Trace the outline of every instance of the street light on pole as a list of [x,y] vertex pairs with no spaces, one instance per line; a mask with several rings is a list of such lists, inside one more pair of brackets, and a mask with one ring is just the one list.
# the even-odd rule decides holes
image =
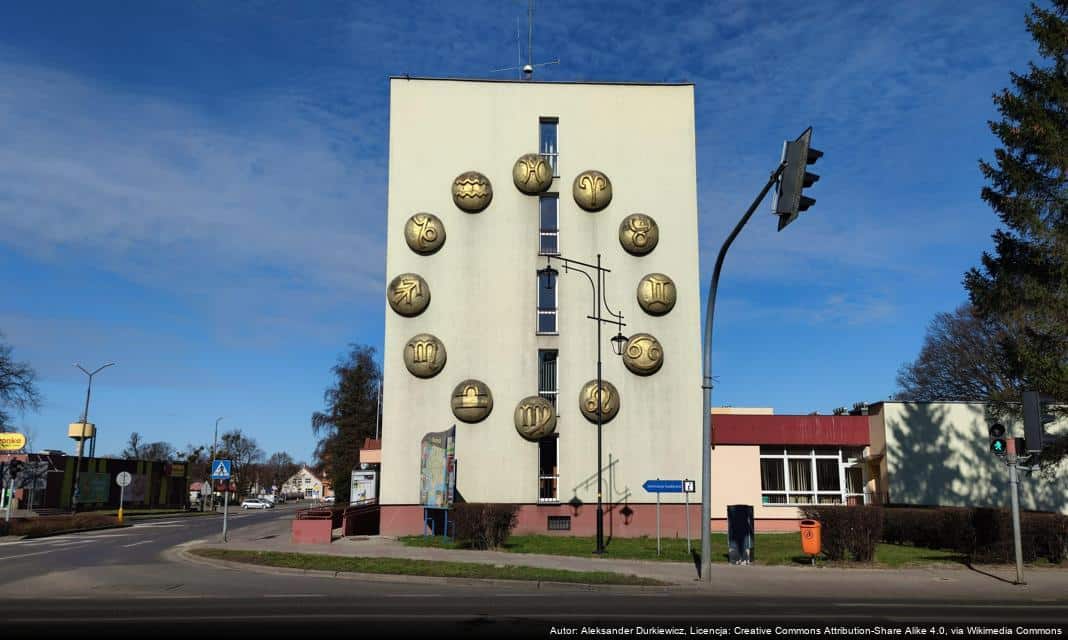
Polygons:
[[[602,323],[615,324],[617,328],[617,334],[611,338],[613,349],[617,356],[622,355],[627,338],[620,333],[623,326],[623,315],[610,309],[604,295],[604,276],[611,271],[601,266],[601,254],[597,254],[597,264],[591,264],[566,258],[555,254],[543,254],[546,258],[546,267],[538,272],[547,276],[545,286],[551,289],[555,284],[555,280],[558,273],[551,265],[551,260],[558,260],[563,266],[565,272],[576,271],[586,276],[593,290],[594,300],[593,314],[586,317],[596,322],[597,332],[596,420],[597,430],[597,498],[596,521],[596,545],[595,554],[604,554],[603,492],[602,463],[603,440],[602,435],[604,405],[602,367]],[[580,267],[592,270],[596,273],[596,283],[589,272]],[[604,319],[602,311],[606,311],[613,319]]]
[[[81,435],[78,446],[78,452],[73,483],[71,506],[72,513],[77,510],[77,504],[79,496],[79,481],[83,446],[84,448],[85,431],[88,420],[88,414],[91,391],[92,380],[93,376],[106,368],[114,365],[114,362],[109,362],[90,372],[77,363],[73,365],[88,376],[88,382],[85,403],[81,420]],[[94,442],[95,440],[95,430],[94,432]]]
[[812,128],[808,127],[796,140],[785,144],[781,161],[760,193],[726,239],[717,256],[709,291],[706,312],[704,338],[702,345],[703,367],[703,411],[701,419],[702,441],[702,515],[701,580],[711,581],[711,538],[710,534],[711,512],[711,450],[712,442],[711,421],[713,379],[712,374],[712,353],[713,319],[717,289],[721,271],[726,252],[773,185],[778,185],[778,197],[774,213],[779,216],[779,232],[817,201],[803,195],[803,189],[809,187],[819,179],[817,175],[807,173],[806,168],[824,154],[810,147]]

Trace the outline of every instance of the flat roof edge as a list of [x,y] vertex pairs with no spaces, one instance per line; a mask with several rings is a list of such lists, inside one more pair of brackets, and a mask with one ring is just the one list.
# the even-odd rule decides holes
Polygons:
[[692,87],[696,84],[692,82],[651,82],[629,81],[551,81],[508,79],[492,79],[449,77],[436,77],[401,75],[390,75],[389,80],[447,81],[452,82],[489,83],[500,83],[546,85],[582,85],[635,86],[676,86],[681,87],[688,86]]

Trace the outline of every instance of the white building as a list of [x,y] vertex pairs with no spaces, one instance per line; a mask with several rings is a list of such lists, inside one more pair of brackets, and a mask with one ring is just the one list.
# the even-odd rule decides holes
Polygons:
[[302,498],[307,499],[319,499],[324,497],[324,491],[323,482],[313,473],[307,467],[302,467],[296,473],[284,482],[281,488],[281,493],[288,497],[298,495]]
[[[519,532],[540,532],[569,525],[572,533],[592,533],[597,499],[597,427],[580,410],[580,390],[597,375],[597,326],[591,280],[552,259],[559,276],[544,273],[548,253],[592,264],[600,257],[606,273],[603,298],[612,310],[622,313],[636,375],[612,349],[615,324],[604,324],[600,344],[606,393],[604,409],[619,413],[603,424],[603,471],[606,532],[622,536],[654,533],[656,496],[641,489],[646,479],[699,479],[702,419],[694,107],[694,86],[523,82],[393,78],[391,84],[386,303],[381,498],[383,535],[421,532],[420,463],[422,436],[456,426],[457,493],[466,501],[521,504]],[[515,411],[524,398],[539,395],[555,405],[557,420],[552,436],[529,440],[518,433],[516,421],[532,428],[541,416],[534,405]],[[663,494],[665,522],[683,522],[682,494]],[[537,157],[517,167],[523,154],[542,154],[553,170],[544,176]],[[694,533],[698,532],[700,493],[689,495]],[[596,407],[596,392],[584,399]],[[539,179],[549,186],[537,193]],[[638,301],[643,286],[646,307]]]

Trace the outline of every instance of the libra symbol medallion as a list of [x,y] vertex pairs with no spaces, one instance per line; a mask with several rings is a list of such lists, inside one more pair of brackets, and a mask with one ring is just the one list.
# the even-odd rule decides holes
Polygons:
[[435,336],[426,333],[414,336],[406,343],[403,356],[405,365],[411,374],[420,378],[430,378],[438,374],[445,366],[447,355],[443,343]]
[[452,395],[451,404],[453,413],[459,420],[469,423],[476,423],[485,419],[493,409],[493,400],[490,390],[486,384],[481,381],[473,379],[463,381],[456,386]]
[[394,278],[390,283],[387,289],[387,299],[392,309],[401,316],[412,317],[419,315],[426,309],[430,301],[430,290],[425,280],[417,274],[411,273],[404,273]]

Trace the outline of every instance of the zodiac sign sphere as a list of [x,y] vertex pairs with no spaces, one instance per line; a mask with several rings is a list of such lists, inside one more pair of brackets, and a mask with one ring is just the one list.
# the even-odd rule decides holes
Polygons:
[[536,195],[549,189],[553,181],[553,174],[551,166],[544,156],[534,153],[522,155],[515,163],[513,169],[513,180],[516,187],[522,192],[529,195]]
[[394,278],[387,287],[387,299],[392,309],[401,316],[412,317],[419,315],[426,309],[430,301],[430,290],[425,280],[417,274],[411,273],[404,273]]
[[623,361],[628,370],[638,375],[647,376],[656,373],[661,367],[663,363],[663,349],[660,343],[654,336],[644,333],[639,333],[630,337],[625,346],[623,354]]
[[637,300],[642,309],[650,315],[661,316],[670,312],[675,305],[677,296],[676,286],[670,277],[661,273],[650,273],[643,277],[639,282],[637,289]]
[[659,235],[658,226],[654,219],[645,214],[637,213],[628,216],[623,220],[619,228],[619,239],[623,248],[632,255],[641,256],[648,254],[657,246]]
[[517,432],[524,438],[532,441],[537,440],[552,434],[555,430],[557,418],[554,406],[545,398],[536,395],[524,398],[517,404],[514,414],[514,421]]
[[404,230],[405,240],[411,250],[422,255],[431,255],[438,251],[445,242],[446,236],[444,225],[438,217],[430,213],[416,213],[407,220]]
[[594,212],[599,211],[608,206],[612,198],[612,186],[610,180],[604,173],[594,170],[588,170],[579,174],[575,179],[573,185],[573,196],[577,204],[586,211]]
[[426,333],[414,336],[406,343],[403,356],[405,365],[409,372],[420,378],[429,378],[438,374],[446,364],[447,355],[443,343],[435,336]]
[[452,195],[454,203],[461,209],[467,212],[474,213],[482,211],[490,204],[493,195],[491,183],[487,177],[479,172],[471,171],[460,174],[454,181],[452,187]]
[[454,415],[462,421],[469,423],[476,423],[486,418],[492,410],[493,406],[492,394],[486,384],[478,380],[470,379],[463,381],[456,386],[452,394],[451,405]]
[[[620,399],[617,388],[609,382],[602,380],[600,397],[601,417],[602,424],[610,421],[616,416],[620,408]],[[598,407],[597,380],[593,379],[586,383],[580,391],[579,401],[581,413],[590,421],[596,423]]]

